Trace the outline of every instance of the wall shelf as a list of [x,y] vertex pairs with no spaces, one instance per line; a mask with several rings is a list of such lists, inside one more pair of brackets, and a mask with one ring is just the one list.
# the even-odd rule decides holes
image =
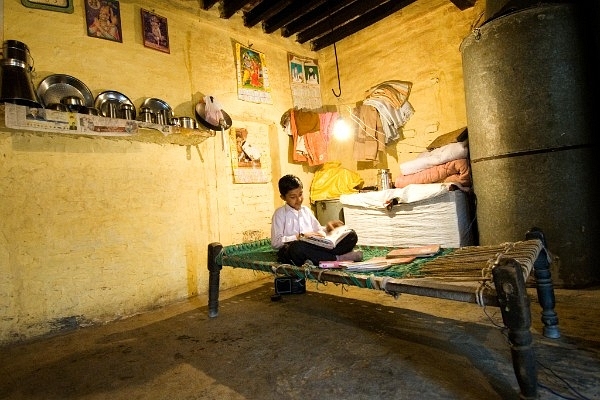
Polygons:
[[[108,134],[89,134],[85,132],[73,132],[65,131],[64,133],[53,131],[36,130],[30,127],[10,128],[6,126],[5,119],[5,104],[0,104],[0,131],[4,133],[14,134],[21,133],[25,133],[43,136],[56,136],[78,138],[78,137],[99,138],[114,140],[122,140],[160,144],[172,144],[184,146],[193,146],[202,143],[203,141],[216,135],[215,131],[203,129],[193,129],[174,126],[168,126],[169,132],[170,133],[166,134],[157,129],[139,126],[137,132],[133,134],[112,135]],[[136,123],[141,123],[137,120]]]

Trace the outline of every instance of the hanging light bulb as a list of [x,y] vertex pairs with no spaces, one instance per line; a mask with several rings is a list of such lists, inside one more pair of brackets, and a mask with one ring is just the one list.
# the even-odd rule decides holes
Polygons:
[[349,138],[350,134],[350,127],[346,121],[340,116],[336,121],[334,124],[333,130],[333,134],[336,139],[341,140],[346,140]]

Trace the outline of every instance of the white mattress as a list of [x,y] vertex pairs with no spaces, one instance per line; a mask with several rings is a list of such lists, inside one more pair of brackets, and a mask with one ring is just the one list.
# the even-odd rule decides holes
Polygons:
[[471,221],[466,193],[459,190],[443,192],[434,197],[408,203],[401,203],[393,206],[389,212],[387,208],[377,208],[352,205],[357,204],[360,197],[352,198],[365,194],[344,195],[341,199],[345,223],[356,231],[359,245],[377,246],[409,247],[430,244],[439,244],[445,248],[455,248],[473,244],[470,229]]

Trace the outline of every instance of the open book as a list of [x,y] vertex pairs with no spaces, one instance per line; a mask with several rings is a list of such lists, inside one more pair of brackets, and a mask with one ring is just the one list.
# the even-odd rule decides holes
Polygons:
[[332,231],[328,232],[326,236],[309,235],[301,236],[299,240],[317,245],[328,249],[332,249],[337,246],[338,243],[352,231],[349,227],[344,225],[334,228]]

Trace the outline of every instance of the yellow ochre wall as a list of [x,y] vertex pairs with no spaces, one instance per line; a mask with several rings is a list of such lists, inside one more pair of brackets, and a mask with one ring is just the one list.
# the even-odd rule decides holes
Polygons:
[[[69,74],[85,82],[95,96],[106,89],[125,93],[137,107],[149,96],[169,102],[176,116],[193,116],[193,106],[205,95],[214,95],[233,119],[233,127],[247,127],[265,156],[260,159],[272,179],[266,184],[233,184],[230,153],[222,148],[221,133],[192,144],[184,145],[123,138],[87,137],[10,130],[0,127],[0,345],[80,327],[112,321],[191,297],[208,297],[207,245],[214,241],[231,244],[269,236],[271,213],[281,202],[275,185],[283,173],[295,173],[303,179],[307,193],[316,168],[290,162],[289,139],[278,124],[283,113],[292,107],[286,52],[319,59],[323,104],[339,106],[342,113],[362,98],[366,89],[384,80],[397,79],[414,83],[409,99],[416,112],[405,128],[406,139],[387,147],[387,156],[381,165],[359,166],[352,158],[352,144],[333,141],[330,150],[331,159],[340,160],[344,167],[360,172],[366,185],[374,184],[376,169],[385,166],[397,175],[399,163],[416,157],[435,136],[467,125],[459,44],[469,33],[480,7],[461,11],[448,0],[420,0],[367,29],[336,44],[343,96],[335,98],[330,90],[338,87],[333,46],[314,53],[308,47],[276,34],[265,35],[259,27],[245,28],[240,13],[229,20],[219,19],[217,6],[208,11],[201,10],[197,1],[120,2],[123,43],[87,37],[83,1],[76,0],[73,14],[26,8],[17,0],[2,0],[3,40],[18,40],[27,44],[35,63],[34,86],[49,74]],[[258,104],[237,100],[232,38],[265,54],[274,104]],[[142,46],[140,7],[168,18],[170,54]],[[221,289],[231,288],[265,276],[247,270],[224,268],[221,275]]]

